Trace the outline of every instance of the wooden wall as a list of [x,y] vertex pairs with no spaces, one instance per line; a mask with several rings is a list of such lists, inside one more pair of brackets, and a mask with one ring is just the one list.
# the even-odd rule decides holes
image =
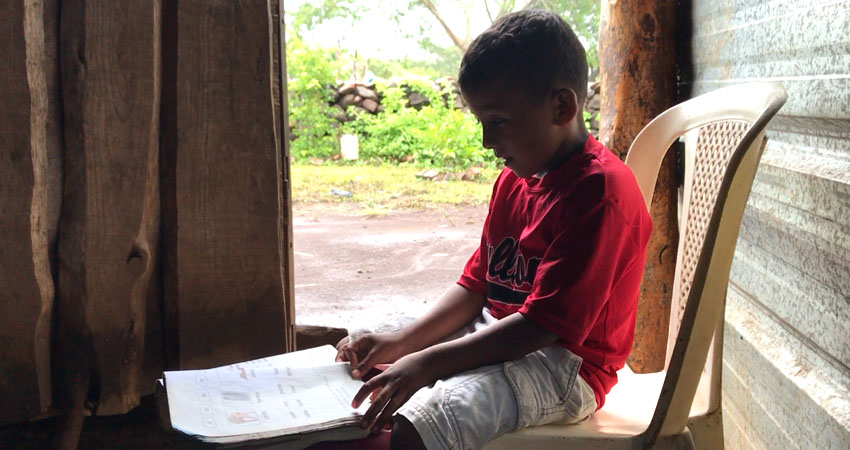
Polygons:
[[284,140],[285,92],[279,0],[63,0],[4,0],[0,5],[0,134],[0,291],[0,423],[22,421],[47,413],[70,411],[116,415],[137,406],[140,396],[150,393],[163,368],[199,368],[284,352],[294,347],[287,153]]

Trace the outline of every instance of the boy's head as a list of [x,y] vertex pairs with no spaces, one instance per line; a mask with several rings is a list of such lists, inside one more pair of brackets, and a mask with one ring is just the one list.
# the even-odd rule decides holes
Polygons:
[[588,71],[585,50],[575,34],[560,16],[546,10],[526,9],[502,17],[470,44],[462,60],[458,80],[462,91],[470,91],[485,87],[500,78],[506,85],[515,86],[523,91],[534,101],[542,100],[554,90],[563,87],[571,89],[576,95],[579,106],[583,106],[587,90]]
[[555,168],[586,142],[587,135],[581,114],[587,89],[587,68],[584,50],[576,36],[558,15],[541,10],[525,10],[505,16],[498,21],[471,43],[462,61],[459,76],[461,91],[471,111],[482,124],[483,146],[492,149],[496,156],[504,160],[505,165],[520,177],[528,177],[545,173]]

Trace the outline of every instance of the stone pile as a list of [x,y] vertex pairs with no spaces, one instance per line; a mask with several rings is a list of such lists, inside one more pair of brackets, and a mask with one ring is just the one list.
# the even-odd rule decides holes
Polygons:
[[600,93],[601,87],[601,82],[597,81],[588,84],[588,91],[584,109],[590,113],[589,127],[588,131],[598,138],[599,126],[599,116],[601,101]]
[[[358,82],[349,81],[336,88],[336,93],[333,105],[335,118],[342,123],[353,119],[352,110],[357,110],[373,114],[377,114],[384,111],[384,107],[381,105],[382,93],[378,91],[375,85]],[[465,109],[466,106],[462,99],[457,81],[451,77],[443,77],[432,82],[432,89],[440,91],[446,89],[454,93],[453,107],[459,109]],[[417,109],[430,105],[430,100],[426,95],[413,89],[410,85],[403,83],[390,82],[390,86],[399,86],[404,90],[407,101],[407,106]],[[447,92],[442,97],[447,104],[450,100],[450,96]]]
[[[349,81],[336,88],[336,93],[333,106],[334,110],[334,117],[340,122],[346,122],[353,119],[352,110],[358,110],[372,114],[377,114],[384,111],[384,107],[381,105],[382,93],[378,91],[376,85]],[[585,108],[590,114],[590,132],[597,136],[599,129],[600,93],[601,85],[599,81],[588,83],[588,88]],[[446,89],[453,93],[453,107],[457,109],[466,109],[457,81],[452,77],[446,76],[432,82],[432,88],[439,91]],[[416,91],[408,84],[400,83],[401,88],[404,89],[408,107],[419,109],[430,104],[429,98],[421,93]],[[447,104],[450,99],[449,94],[444,94],[443,99]],[[396,82],[391,82],[389,86],[394,86]]]

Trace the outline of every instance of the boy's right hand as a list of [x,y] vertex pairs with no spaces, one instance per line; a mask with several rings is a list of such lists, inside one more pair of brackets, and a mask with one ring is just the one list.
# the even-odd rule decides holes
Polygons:
[[367,333],[350,342],[347,337],[340,341],[337,345],[338,352],[335,361],[349,361],[352,368],[351,376],[356,379],[360,379],[377,364],[394,362],[405,355],[401,343],[401,338],[398,333]]

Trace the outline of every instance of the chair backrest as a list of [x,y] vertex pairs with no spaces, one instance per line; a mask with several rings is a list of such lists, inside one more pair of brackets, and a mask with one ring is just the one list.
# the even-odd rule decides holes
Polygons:
[[[684,197],[680,219],[680,235],[672,301],[673,305],[684,305],[683,313],[671,316],[671,329],[678,327],[668,360],[666,376],[654,416],[643,436],[645,442],[652,443],[658,437],[680,433],[685,427],[715,331],[722,322],[728,278],[743,213],[762,151],[765,126],[785,102],[785,91],[779,84],[755,83],[723,88],[684,102],[664,112],[651,122],[638,134],[627,155],[626,163],[633,171],[649,208],[663,156],[674,141],[692,130],[697,130],[696,148],[686,154]],[[719,408],[719,391],[711,394]],[[715,348],[716,359],[719,363],[720,348]],[[719,372],[712,377],[719,381]],[[719,364],[715,363],[714,370],[719,370]]]

